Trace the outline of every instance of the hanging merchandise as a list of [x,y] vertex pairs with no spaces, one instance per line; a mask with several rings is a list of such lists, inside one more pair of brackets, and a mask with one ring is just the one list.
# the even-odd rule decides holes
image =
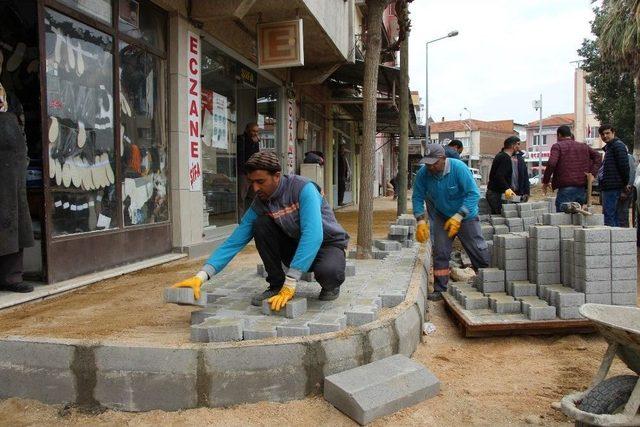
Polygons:
[[51,122],[49,127],[48,138],[50,143],[55,144],[58,139],[59,134],[59,130],[58,121],[56,117],[51,117]]
[[213,147],[228,150],[228,142],[227,127],[228,123],[227,118],[227,98],[224,96],[213,92]]

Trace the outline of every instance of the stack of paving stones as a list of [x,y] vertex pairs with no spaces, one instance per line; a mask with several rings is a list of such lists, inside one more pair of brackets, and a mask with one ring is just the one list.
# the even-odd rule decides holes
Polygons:
[[[520,313],[530,320],[580,319],[579,306],[586,302],[635,306],[637,299],[637,263],[636,230],[631,228],[613,228],[602,226],[589,226],[573,225],[572,214],[546,212],[555,201],[551,200],[532,203],[530,208],[517,208],[519,213],[531,211],[535,216],[542,215],[547,225],[530,225],[528,233],[493,234],[493,245],[492,268],[480,269],[472,285],[460,283],[450,283],[449,292],[466,310],[490,310],[496,313]],[[589,215],[595,225],[600,222],[600,215]],[[500,223],[500,217],[492,216],[488,220]],[[506,221],[514,213],[507,213]],[[513,208],[507,208],[507,212],[514,212]],[[520,304],[519,311],[514,301]],[[541,202],[545,207],[536,204]]]
[[191,313],[191,340],[197,342],[234,341],[299,336],[339,331],[349,326],[359,326],[376,320],[382,308],[391,308],[404,301],[419,248],[413,241],[415,230],[415,219],[408,215],[399,217],[397,223],[390,226],[389,239],[378,241],[374,250],[385,255],[380,259],[348,261],[345,270],[346,279],[341,288],[340,297],[333,301],[319,301],[318,296],[321,289],[311,273],[305,273],[298,283],[295,297],[279,312],[272,311],[266,300],[261,307],[253,307],[250,302],[253,295],[262,291],[268,285],[264,280],[266,273],[262,264],[257,265],[257,273],[246,270],[228,270],[218,274],[212,282],[203,286],[200,299],[196,301],[190,288],[165,288],[164,297],[166,302],[201,306],[203,308]]

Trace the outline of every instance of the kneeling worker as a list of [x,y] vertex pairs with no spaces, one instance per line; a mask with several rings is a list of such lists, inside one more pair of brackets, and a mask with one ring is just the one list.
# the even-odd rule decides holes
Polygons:
[[[440,144],[428,144],[425,156],[421,162],[425,164],[416,175],[412,199],[414,215],[418,221],[416,235],[418,241],[424,244],[430,237],[429,222],[433,227],[434,292],[428,295],[429,300],[436,301],[442,298],[441,293],[446,291],[449,277],[449,264],[453,240],[457,235],[470,259],[474,269],[487,267],[489,262],[489,253],[487,244],[482,235],[478,215],[479,190],[470,170],[462,161],[445,157],[445,149]],[[428,208],[429,223],[426,222],[425,211],[425,200]]]
[[[294,296],[297,282],[305,271],[313,271],[316,279],[322,288],[318,299],[325,301],[334,300],[339,296],[340,287],[345,279],[345,251],[350,237],[337,221],[332,210],[321,194],[317,185],[306,178],[296,175],[283,175],[276,154],[271,152],[260,152],[252,155],[244,166],[248,181],[256,195],[251,206],[242,218],[238,227],[210,257],[196,275],[172,287],[193,287],[195,299],[199,298],[201,285],[223,269],[245,246],[253,237],[267,273],[268,289],[252,298],[252,305],[261,306],[263,299],[268,299],[272,309],[278,312]],[[287,273],[283,270],[283,264],[289,267]]]

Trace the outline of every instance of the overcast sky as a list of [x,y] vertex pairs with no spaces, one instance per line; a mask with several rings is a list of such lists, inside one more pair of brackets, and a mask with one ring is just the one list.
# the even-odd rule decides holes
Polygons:
[[472,118],[483,120],[513,119],[520,124],[538,119],[538,113],[532,107],[532,100],[543,94],[543,115],[573,112],[574,70],[576,65],[571,63],[579,58],[576,52],[585,37],[590,37],[590,22],[593,17],[591,0],[415,0],[410,5],[410,16],[412,23],[409,58],[410,86],[412,90],[418,90],[424,101],[425,85],[425,43],[458,29],[460,35],[429,44],[429,114],[436,122],[444,116],[446,120],[465,119],[470,115],[462,109],[467,106]]

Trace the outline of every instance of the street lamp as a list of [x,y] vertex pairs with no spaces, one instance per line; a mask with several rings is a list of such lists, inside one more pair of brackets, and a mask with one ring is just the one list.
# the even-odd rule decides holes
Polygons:
[[426,42],[425,47],[426,49],[425,62],[426,60],[425,69],[426,86],[425,91],[425,123],[426,127],[425,131],[425,141],[427,144],[430,143],[430,135],[429,112],[429,105],[428,101],[429,95],[429,90],[428,67],[428,45],[435,42],[443,39],[457,36],[460,33],[456,30],[450,32],[445,36],[440,37]]
[[[543,115],[542,110],[542,94],[540,94],[540,98],[533,101],[533,107],[537,112],[539,109],[539,124],[538,147],[538,159],[539,157],[538,173],[539,177],[541,175],[542,161],[542,119]],[[542,182],[542,179],[540,177],[539,182]],[[535,136],[534,139],[535,142]]]

